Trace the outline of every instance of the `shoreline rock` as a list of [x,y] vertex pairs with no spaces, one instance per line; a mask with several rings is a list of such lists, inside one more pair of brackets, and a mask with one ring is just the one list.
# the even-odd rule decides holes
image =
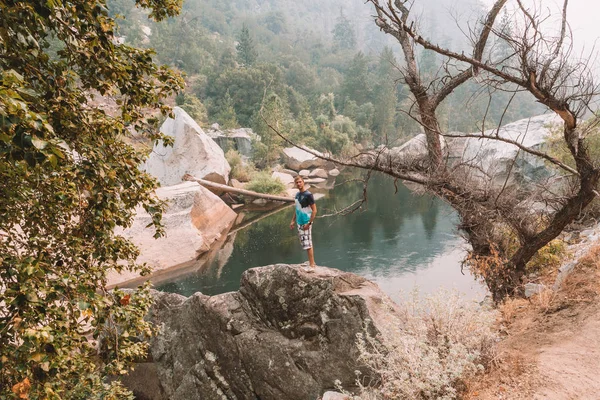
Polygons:
[[[373,283],[359,276],[333,269],[318,267],[315,273],[306,273],[297,266],[278,264],[247,270],[242,277],[239,291],[209,297],[198,292],[188,298],[175,294],[155,292],[155,303],[150,314],[150,320],[161,327],[161,333],[151,341],[150,359],[122,381],[140,398],[163,399],[231,399],[294,400],[315,399],[328,390],[334,389],[336,380],[340,381],[343,387],[355,387],[356,369],[368,378],[372,373],[358,361],[359,351],[356,344],[356,334],[368,331],[373,337],[384,330],[395,312],[395,304]],[[144,382],[150,379],[158,383],[160,393],[150,393]]]
[[[141,250],[137,262],[142,263],[147,263],[153,268],[152,275],[169,270],[188,267],[195,263],[202,254],[209,252],[213,246],[231,227],[238,215],[217,196],[207,189],[195,182],[185,182],[178,185],[156,189],[156,193],[159,198],[168,202],[167,208],[163,215],[162,221],[165,228],[165,236],[157,239],[153,237],[155,229],[146,227],[151,221],[151,217],[142,208],[138,208],[132,227],[117,232],[133,242]],[[128,282],[145,280],[150,277],[140,277],[139,274],[125,271],[121,274],[111,270],[108,277],[109,287]]]

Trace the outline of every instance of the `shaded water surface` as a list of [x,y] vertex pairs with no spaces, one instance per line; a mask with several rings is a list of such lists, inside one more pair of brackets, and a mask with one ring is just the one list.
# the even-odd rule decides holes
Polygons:
[[[371,178],[368,191],[368,205],[366,210],[344,216],[317,218],[313,228],[313,239],[317,264],[359,274],[376,282],[390,296],[396,299],[400,291],[410,291],[416,286],[424,293],[435,291],[439,287],[456,288],[473,298],[480,299],[485,294],[483,289],[465,270],[465,275],[461,274],[460,262],[464,254],[464,242],[458,237],[455,227],[456,217],[452,209],[437,199],[427,196],[416,196],[398,181],[395,193],[394,181],[386,176],[377,175]],[[300,263],[306,261],[306,251],[301,249],[295,231],[289,229],[293,208],[289,207],[253,224],[230,236],[229,242],[211,264],[202,268],[202,272],[194,272],[157,285],[155,289],[189,295],[198,291],[210,295],[238,290],[241,275],[247,268],[278,263]],[[319,215],[327,214],[343,208],[361,197],[363,185],[355,182],[338,186],[327,193],[326,197],[317,201]],[[245,218],[255,218],[260,215],[247,214]],[[344,180],[338,178],[338,184]]]

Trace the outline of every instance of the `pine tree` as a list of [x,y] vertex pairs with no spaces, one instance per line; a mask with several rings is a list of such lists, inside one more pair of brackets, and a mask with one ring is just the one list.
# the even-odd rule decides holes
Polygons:
[[354,100],[359,105],[365,103],[369,97],[370,89],[368,82],[368,59],[362,52],[358,52],[353,59],[347,71],[344,76],[344,80],[342,86],[342,94],[346,100]]
[[288,106],[286,102],[275,93],[271,93],[266,98],[261,112],[254,116],[254,122],[253,126],[254,130],[261,138],[261,142],[266,146],[265,151],[263,156],[266,166],[271,166],[277,159],[282,146],[282,140],[267,124],[272,126],[283,134],[288,134],[283,127],[283,123],[289,116]]
[[318,111],[323,115],[330,120],[333,120],[337,114],[335,106],[335,96],[332,92],[327,94],[321,94],[318,101]]
[[422,49],[421,52],[419,62],[419,68],[423,77],[429,80],[433,79],[436,75],[438,66],[437,63],[437,56],[435,52],[431,50],[426,49]]
[[218,122],[222,128],[229,129],[238,127],[238,123],[234,106],[233,100],[228,89],[227,91],[221,105],[218,113],[215,117]]
[[337,20],[336,24],[332,32],[334,36],[334,41],[337,48],[344,49],[354,49],[356,46],[356,35],[354,30],[349,20],[345,16],[342,9],[340,11],[340,15]]
[[220,70],[222,71],[226,69],[235,68],[237,67],[236,55],[234,54],[233,49],[227,48],[221,53],[218,64]]
[[238,43],[236,46],[238,60],[242,65],[247,67],[252,65],[256,62],[258,55],[252,38],[249,31],[248,27],[244,24],[240,33],[238,37]]

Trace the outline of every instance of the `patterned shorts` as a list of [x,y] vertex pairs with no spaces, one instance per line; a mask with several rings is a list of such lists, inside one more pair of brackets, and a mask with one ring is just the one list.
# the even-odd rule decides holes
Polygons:
[[307,250],[313,247],[312,242],[312,225],[310,225],[308,230],[306,230],[302,229],[300,225],[297,225],[299,238],[303,249]]

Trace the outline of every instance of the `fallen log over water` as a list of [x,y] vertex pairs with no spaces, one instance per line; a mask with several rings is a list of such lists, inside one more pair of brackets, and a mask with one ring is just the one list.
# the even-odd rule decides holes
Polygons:
[[212,188],[220,190],[224,192],[229,192],[252,197],[261,198],[268,200],[275,201],[290,202],[290,203],[294,202],[294,198],[285,196],[280,196],[260,193],[248,190],[235,188],[230,186],[216,183],[206,180],[197,178],[189,174],[185,174],[183,177],[183,180],[196,182],[208,188]]
[[281,205],[274,209],[249,220],[244,221],[238,225],[233,227],[227,234],[228,236],[233,234],[259,221],[272,215],[277,213],[286,208],[291,207],[291,204],[285,204]]

